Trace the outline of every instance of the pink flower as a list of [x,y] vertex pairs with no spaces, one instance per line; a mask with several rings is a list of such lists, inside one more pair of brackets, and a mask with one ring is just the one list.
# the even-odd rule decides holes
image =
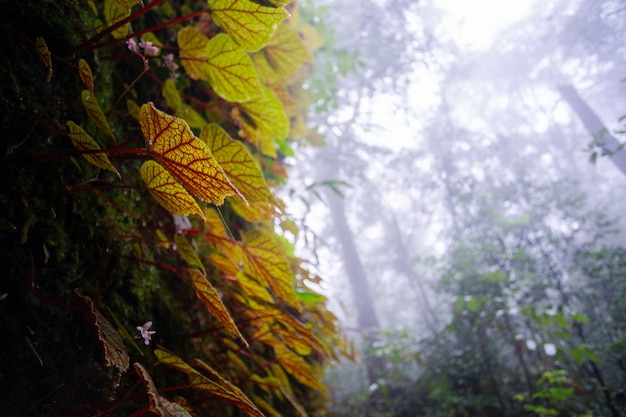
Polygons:
[[152,321],[148,321],[142,326],[137,326],[136,328],[140,333],[143,338],[146,345],[149,345],[151,339],[151,335],[155,334],[157,332],[155,331],[150,331],[149,329],[152,325]]
[[131,38],[126,41],[129,50],[130,50],[137,53],[138,51],[138,47],[136,42],[134,38]]
[[139,46],[144,49],[145,55],[148,56],[156,56],[159,54],[159,50],[158,46],[152,44],[152,42],[141,39],[139,43]]

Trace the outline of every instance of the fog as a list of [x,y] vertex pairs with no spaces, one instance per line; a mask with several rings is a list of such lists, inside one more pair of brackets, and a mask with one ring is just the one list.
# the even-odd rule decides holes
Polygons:
[[337,0],[302,4],[304,17],[313,19],[326,44],[316,55],[316,69],[308,87],[316,101],[311,117],[326,146],[303,145],[296,160],[291,158],[291,180],[284,196],[307,225],[299,239],[313,244],[317,270],[325,278],[322,288],[343,324],[344,331],[360,350],[360,362],[342,362],[329,373],[337,415],[613,415],[624,415],[625,362],[626,256],[622,217],[626,182],[621,145],[624,141],[626,32],[626,6],[620,1],[575,1],[497,2]]

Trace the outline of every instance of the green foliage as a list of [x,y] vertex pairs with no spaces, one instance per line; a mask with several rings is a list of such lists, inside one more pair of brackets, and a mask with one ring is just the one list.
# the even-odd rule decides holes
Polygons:
[[[0,228],[5,279],[1,284],[2,392],[11,401],[2,410],[9,415],[139,415],[150,412],[166,415],[310,415],[324,413],[326,398],[322,378],[324,366],[347,348],[336,327],[336,320],[314,288],[321,279],[308,270],[282,232],[297,236],[297,229],[273,191],[288,175],[279,156],[294,153],[293,143],[307,136],[306,115],[309,103],[302,85],[310,64],[310,38],[316,30],[297,19],[297,3],[236,1],[182,2],[108,0],[104,2],[45,1],[33,8],[18,2],[5,6],[2,51],[8,58],[2,65],[0,115],[5,130],[3,168],[14,177],[0,186]],[[263,53],[268,46],[285,48],[283,56],[272,55],[283,71],[270,82],[248,52]],[[293,34],[286,44],[275,36],[277,32]]]

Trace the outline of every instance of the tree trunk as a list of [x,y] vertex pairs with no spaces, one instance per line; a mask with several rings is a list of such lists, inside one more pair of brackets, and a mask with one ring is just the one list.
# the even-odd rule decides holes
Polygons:
[[370,350],[377,338],[379,327],[379,322],[369,290],[365,272],[360,258],[346,217],[343,199],[332,190],[327,188],[326,195],[329,209],[336,229],[336,233],[341,243],[343,255],[343,260],[352,292],[354,303],[356,307],[358,327],[363,334],[364,342],[363,354],[368,375],[368,382],[371,384],[377,381],[382,375],[382,363],[380,359],[371,355]]
[[605,154],[611,155],[611,160],[620,171],[626,176],[626,151],[620,148],[619,141],[613,136],[608,131],[601,120],[581,97],[572,85],[560,85],[557,88],[562,97],[577,115],[585,127],[589,134],[597,138],[597,142]]

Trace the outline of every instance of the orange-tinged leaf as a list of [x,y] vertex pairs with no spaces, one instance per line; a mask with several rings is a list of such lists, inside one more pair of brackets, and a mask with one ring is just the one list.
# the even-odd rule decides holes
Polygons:
[[267,289],[260,284],[253,278],[246,274],[241,272],[236,274],[237,280],[240,284],[245,293],[249,296],[258,298],[259,299],[271,303],[275,302],[272,296]]
[[53,73],[51,55],[46,43],[43,37],[38,37],[35,39],[36,49],[47,71],[47,76],[46,81],[49,82],[51,81],[52,73]]
[[[106,21],[109,26],[112,26],[117,23],[130,16],[130,9],[135,5],[140,3],[140,0],[105,0],[104,7],[104,16]],[[120,39],[124,37],[128,34],[129,24],[125,24],[116,29],[112,32],[112,36],[117,39]]]
[[[312,62],[313,58],[311,54],[296,31],[286,24],[281,24],[276,29],[270,41],[262,50],[255,54],[255,63],[264,67],[264,60],[267,65],[276,75],[269,78],[271,80],[283,80],[289,75],[296,72],[304,62]],[[264,72],[267,74],[267,68]]]
[[246,198],[248,202],[263,202],[270,203],[274,201],[273,195],[267,186],[257,162],[250,154],[243,143],[231,139],[225,131],[218,124],[209,124],[202,129],[200,135],[200,139],[206,142],[213,155],[233,184]]
[[194,248],[187,240],[183,235],[177,233],[174,237],[174,242],[176,246],[176,250],[179,255],[189,266],[198,268],[206,277],[206,271],[204,265],[201,260],[199,256]]
[[91,69],[89,65],[82,57],[79,61],[79,74],[81,79],[83,83],[89,91],[89,92],[93,94],[94,88],[94,82],[93,75]]
[[[262,98],[239,104],[239,108],[234,109],[233,113],[233,117],[242,127],[241,136],[254,145],[265,155],[272,157],[277,156],[274,140],[276,138],[286,138],[289,132],[290,124],[282,104],[271,90],[267,88],[263,88],[264,94]],[[244,113],[246,117],[242,117],[237,111]]]
[[200,359],[196,359],[196,362],[200,367],[203,370],[213,378],[217,380],[220,385],[235,394],[238,398],[247,400],[242,402],[239,406],[244,412],[250,416],[256,416],[263,417],[263,415],[257,408],[248,398],[239,387],[236,386],[229,381],[224,378],[216,371],[207,364]]
[[223,28],[232,38],[238,44],[248,51],[255,51],[267,44],[277,25],[289,15],[282,7],[277,8],[267,7],[254,3],[249,0],[209,0],[208,2],[212,17],[216,24]]
[[217,291],[208,280],[204,274],[197,270],[193,269],[188,270],[190,276],[192,285],[196,292],[197,297],[203,302],[208,309],[225,327],[227,329],[240,338],[247,347],[249,345],[237,327],[232,317],[224,305]]
[[191,415],[186,411],[184,407],[174,402],[170,401],[159,393],[151,377],[146,369],[140,363],[136,362],[133,366],[138,375],[142,379],[148,395],[150,403],[150,410],[162,417],[191,417]]
[[[70,130],[70,134],[69,135],[75,148],[81,151],[97,151],[102,149],[98,143],[80,126],[70,120],[66,123]],[[111,163],[105,153],[85,153],[81,155],[92,164],[100,168],[114,172],[121,178],[120,174],[117,170]]]
[[183,120],[160,111],[151,102],[143,105],[140,112],[140,123],[142,131],[148,142],[150,151],[161,165],[165,168],[194,195],[205,201],[218,205],[222,205],[226,196],[237,195],[244,198],[225,175],[222,169],[212,155],[206,143],[195,137],[187,123]]
[[185,215],[196,214],[204,218],[204,213],[200,208],[195,200],[173,176],[164,168],[155,161],[145,161],[140,168],[140,173],[149,191],[158,203],[172,214]]
[[274,204],[263,202],[255,202],[246,204],[240,200],[231,200],[231,206],[237,215],[246,220],[253,223],[260,223],[268,221],[272,219],[276,212]]
[[261,85],[258,77],[249,55],[226,34],[220,33],[215,36],[209,41],[207,49],[207,64],[206,68],[209,82],[216,93],[226,100],[232,102],[245,102],[262,96]]
[[325,392],[326,388],[314,370],[312,366],[308,363],[300,356],[288,349],[283,347],[278,346],[274,348],[277,361],[282,365],[284,369],[301,383],[319,391]]
[[208,80],[207,69],[208,47],[209,39],[194,26],[188,26],[178,31],[177,42],[179,46],[179,56],[182,64],[190,78],[204,80]]
[[245,272],[255,277],[263,284],[268,285],[277,296],[292,306],[301,311],[302,307],[295,293],[293,275],[290,266],[276,242],[267,234],[257,229],[248,232],[243,236],[244,251],[249,262],[244,264]]
[[154,352],[160,362],[185,373],[189,376],[190,382],[193,388],[210,393],[228,401],[233,403],[249,416],[254,417],[263,417],[263,415],[249,399],[249,398],[238,389],[234,392],[229,388],[233,386],[231,383],[223,384],[225,380],[221,376],[217,379],[222,383],[217,383],[204,376],[181,359],[172,354],[162,350],[156,349]]
[[97,99],[94,94],[87,90],[83,90],[81,93],[81,99],[85,109],[88,115],[97,127],[101,130],[115,142],[115,138],[112,131],[107,119],[99,104]]

